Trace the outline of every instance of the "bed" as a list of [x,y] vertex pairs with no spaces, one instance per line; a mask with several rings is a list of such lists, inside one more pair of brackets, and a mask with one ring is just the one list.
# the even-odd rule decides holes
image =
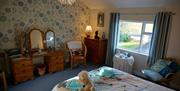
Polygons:
[[[175,90],[156,84],[137,77],[125,72],[112,68],[104,66],[102,67],[101,67],[97,69],[93,70],[89,72],[90,79],[91,79],[95,87],[95,91],[173,91]],[[99,76],[99,73],[100,69],[106,69],[110,70],[114,72],[116,76],[116,78],[107,78],[106,76],[106,78]],[[71,78],[61,83],[56,84],[52,90],[53,91],[62,91],[62,88],[64,88],[65,82],[69,81],[73,79],[78,79],[78,77],[75,77]],[[69,91],[64,89],[63,91]]]

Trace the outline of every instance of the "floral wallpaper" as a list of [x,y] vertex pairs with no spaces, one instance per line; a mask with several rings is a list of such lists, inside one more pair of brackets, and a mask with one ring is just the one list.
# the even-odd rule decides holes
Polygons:
[[40,29],[45,32],[47,29],[51,29],[55,32],[56,40],[56,46],[59,47],[63,47],[64,43],[69,40],[76,39],[81,39],[84,34],[84,30],[87,24],[89,24],[89,9],[84,4],[79,1],[78,1],[71,6],[69,5],[62,5],[57,1],[59,0],[1,0],[0,3],[0,49],[8,49],[17,47],[16,42],[16,38],[15,33],[16,35],[15,29],[26,32],[30,28],[36,28]]

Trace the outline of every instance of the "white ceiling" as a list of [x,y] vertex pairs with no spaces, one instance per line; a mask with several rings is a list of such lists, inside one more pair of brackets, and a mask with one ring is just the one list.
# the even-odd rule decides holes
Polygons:
[[114,8],[133,8],[148,7],[161,7],[166,5],[175,4],[179,4],[180,6],[180,0],[79,0],[81,1],[91,9],[99,9]]

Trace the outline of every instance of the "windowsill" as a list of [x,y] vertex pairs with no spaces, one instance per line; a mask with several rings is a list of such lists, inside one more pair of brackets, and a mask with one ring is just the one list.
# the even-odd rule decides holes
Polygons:
[[148,56],[148,54],[139,53],[139,52],[129,50],[120,48],[116,48],[117,50],[121,50],[133,53],[145,56],[149,57]]

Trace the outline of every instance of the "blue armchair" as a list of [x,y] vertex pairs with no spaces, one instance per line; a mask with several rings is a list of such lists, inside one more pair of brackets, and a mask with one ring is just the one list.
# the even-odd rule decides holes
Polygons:
[[177,77],[175,77],[178,72],[179,74],[179,68],[180,70],[179,66],[180,67],[176,61],[171,59],[159,59],[155,64],[150,67],[146,69],[143,69],[142,72],[148,79],[156,82],[161,82],[161,83],[163,82],[167,83],[173,79],[175,78]]

